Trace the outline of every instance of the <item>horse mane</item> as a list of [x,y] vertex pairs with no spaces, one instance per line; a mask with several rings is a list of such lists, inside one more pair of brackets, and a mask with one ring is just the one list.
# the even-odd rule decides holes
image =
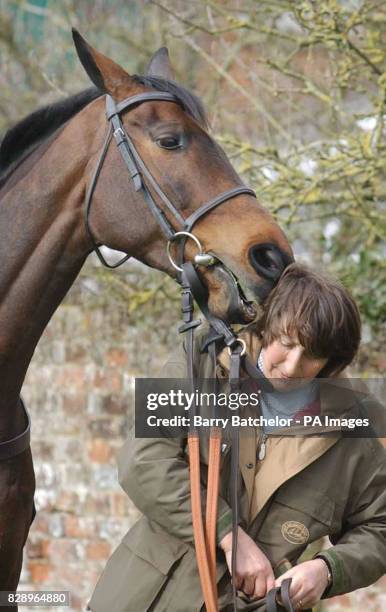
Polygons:
[[[70,119],[83,109],[86,105],[102,95],[102,91],[95,87],[91,87],[76,94],[36,110],[8,130],[1,141],[0,146],[0,187],[4,184],[12,173],[21,162],[41,144],[45,141]],[[168,92],[175,95],[186,112],[196,120],[201,126],[207,127],[208,123],[203,105],[199,98],[184,87],[173,81],[154,76],[146,76],[134,75],[134,80],[138,83],[155,90]]]
[[36,110],[8,130],[5,134],[0,144],[0,184],[5,182],[18,163],[24,159],[40,144],[46,140],[59,128],[93,100],[102,95],[101,91],[93,87],[81,92]]

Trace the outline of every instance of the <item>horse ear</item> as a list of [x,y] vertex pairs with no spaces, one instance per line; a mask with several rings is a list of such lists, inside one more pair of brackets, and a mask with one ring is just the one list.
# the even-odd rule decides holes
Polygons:
[[170,61],[168,49],[165,47],[161,47],[158,51],[154,53],[149,62],[145,73],[146,75],[155,76],[161,77],[168,80],[175,80],[174,72]]
[[111,94],[114,98],[118,96],[121,85],[127,85],[131,78],[126,71],[113,61],[101,53],[95,50],[81,35],[77,30],[73,28],[72,33],[73,39],[78,56],[86,72],[92,81],[102,92]]

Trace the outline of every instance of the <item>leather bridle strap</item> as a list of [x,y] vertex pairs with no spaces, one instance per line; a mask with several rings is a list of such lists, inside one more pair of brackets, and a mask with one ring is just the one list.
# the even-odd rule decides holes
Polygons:
[[198,567],[201,586],[207,612],[217,612],[218,608],[217,601],[217,589],[213,588],[212,573],[208,560],[208,556],[202,517],[201,494],[200,465],[199,438],[197,431],[189,432],[188,439],[191,500],[193,529],[196,557]]
[[93,246],[93,249],[101,263],[107,267],[113,269],[118,267],[128,260],[130,256],[126,255],[115,264],[111,264],[105,260],[91,230],[89,218],[92,200],[93,196],[102,167],[113,135],[113,132],[110,125],[100,154],[88,188],[86,194],[84,212],[85,227],[90,240]]
[[[194,328],[200,322],[192,320],[193,306],[193,297],[208,320],[213,331],[210,342],[221,341],[227,345],[231,351],[230,384],[233,391],[239,391],[241,357],[243,361],[243,368],[259,385],[263,389],[269,391],[273,389],[268,380],[264,378],[259,370],[247,355],[241,356],[240,351],[240,341],[227,324],[210,313],[207,304],[207,292],[191,262],[182,263],[181,283],[184,290],[183,301],[184,324],[180,327],[180,331],[188,333],[186,347],[189,379],[194,380],[193,355],[193,342]],[[192,504],[194,508],[194,514],[200,512],[200,517],[194,517],[194,525],[197,525],[198,534],[195,533],[195,543],[197,560],[202,587],[207,608],[208,604],[207,597],[213,602],[213,594],[217,602],[216,567],[216,539],[217,505],[218,485],[220,461],[221,439],[216,439],[217,431],[212,429],[209,446],[206,522],[206,551],[203,544],[200,525],[201,518],[201,505],[196,498],[200,493],[199,454],[199,446],[198,435],[195,441],[194,453],[190,458],[190,465],[195,465],[194,476],[197,480],[191,479],[192,493]],[[239,458],[239,431],[232,427],[231,482],[232,533],[232,556],[231,567],[233,591],[233,609],[237,611],[237,594],[235,586],[239,513],[238,502]],[[212,582],[212,594],[208,594],[208,582]],[[209,351],[210,344],[206,344]]]
[[212,586],[217,600],[216,553],[216,540],[217,518],[218,505],[219,483],[222,433],[220,428],[211,428],[209,442],[208,469],[205,530],[207,553]]
[[[221,444],[221,435],[218,429],[212,428],[210,434],[209,449],[206,518],[206,543],[202,543],[202,526],[201,491],[199,462],[199,438],[197,432],[191,433],[188,440],[190,469],[193,521],[196,554],[201,584],[207,609],[212,610],[213,600],[217,607],[216,554],[216,534]],[[190,261],[182,265],[181,283],[185,291],[191,293],[214,329],[217,337],[226,343],[231,351],[230,384],[233,392],[238,392],[240,383],[240,367],[241,353],[239,341],[228,325],[210,313],[207,307],[207,293]],[[233,609],[237,612],[237,594],[235,585],[238,525],[239,514],[238,509],[239,430],[232,428],[231,481],[232,535],[232,559]],[[187,341],[186,350],[187,354],[188,374],[194,388],[194,370],[193,339],[195,323],[192,319],[193,311],[193,303],[191,297],[188,301],[185,296],[183,303],[184,323],[180,330],[187,333]]]
[[[211,538],[212,526],[209,527],[210,535],[208,535],[208,523],[204,531],[202,512],[201,493],[200,462],[199,437],[197,430],[191,430],[188,435],[189,463],[192,520],[196,557],[200,581],[207,612],[218,612],[216,582],[213,578],[213,559],[209,561],[208,548],[208,537]],[[194,330],[196,322],[192,320],[193,310],[193,300],[186,280],[183,275],[182,284],[185,289],[183,304],[184,323],[182,327],[186,337],[187,371],[193,393],[195,386],[194,357],[193,353],[194,345]],[[215,475],[207,475],[211,482],[210,487],[216,486]],[[207,519],[211,526],[213,519],[212,515],[213,509],[212,505],[210,515]],[[208,482],[207,497],[213,500],[215,495],[210,493]],[[214,544],[214,568],[216,568],[216,557]],[[193,405],[193,418],[198,407]],[[217,524],[217,506],[216,508],[215,525]],[[213,460],[213,449],[212,451],[212,462]],[[218,482],[217,484],[217,495],[218,493]],[[215,504],[217,505],[217,496]]]
[[187,231],[191,231],[194,225],[199,219],[210,211],[227,201],[242,194],[247,194],[256,197],[255,192],[251,189],[245,186],[241,186],[226,191],[208,202],[202,205],[189,216],[184,222],[184,229]]
[[[239,468],[239,432],[238,427],[232,426],[232,433],[231,460],[231,484],[230,482],[231,494],[232,524],[232,547],[231,564],[233,611],[237,612],[237,599],[236,578],[238,531],[238,519],[239,515],[238,504],[238,490]],[[239,393],[240,389],[240,367],[241,353],[238,349],[230,353],[230,359],[229,382],[232,393]]]
[[271,589],[267,594],[266,599],[266,606],[267,612],[278,612],[283,609],[287,612],[295,612],[295,609],[292,603],[290,596],[290,586],[293,579],[290,578],[283,580],[283,581],[280,587],[276,587]]
[[280,598],[282,606],[284,607],[287,612],[295,612],[295,609],[290,597],[290,587],[292,579],[290,577],[289,579],[283,580],[280,590]]
[[237,343],[238,339],[229,326],[223,321],[211,313],[208,307],[208,293],[206,288],[201,281],[197,273],[195,268],[191,262],[187,262],[182,265],[184,274],[193,296],[201,311],[211,326],[219,335],[223,340],[226,346],[230,347]]

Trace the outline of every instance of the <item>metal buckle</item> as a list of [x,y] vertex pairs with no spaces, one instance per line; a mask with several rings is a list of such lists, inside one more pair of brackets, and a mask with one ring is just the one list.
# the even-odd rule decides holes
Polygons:
[[[240,353],[240,356],[243,356],[246,352],[246,343],[243,339],[239,338],[238,337],[234,343],[233,344],[233,348],[236,344],[240,344],[242,347],[242,349]],[[229,355],[231,355],[233,351],[231,347],[227,346]]]
[[114,129],[113,135],[118,145],[119,144],[125,140],[126,136],[125,133],[121,127],[118,127],[115,131]]

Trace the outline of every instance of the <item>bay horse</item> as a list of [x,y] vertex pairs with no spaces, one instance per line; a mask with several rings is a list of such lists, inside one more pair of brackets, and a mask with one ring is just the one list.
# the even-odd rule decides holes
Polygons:
[[[176,220],[154,189],[159,184],[182,218],[186,218],[208,201],[230,190],[234,195],[196,220],[195,233],[201,244],[219,258],[220,265],[203,269],[202,277],[207,289],[209,308],[216,316],[231,321],[248,322],[257,314],[255,304],[261,303],[293,256],[285,235],[270,215],[245,188],[220,147],[208,133],[205,113],[201,102],[189,91],[175,82],[167,51],[163,48],[152,57],[145,76],[131,76],[121,67],[89,45],[75,30],[73,36],[79,58],[93,84],[92,88],[33,113],[7,132],[0,145],[0,249],[1,259],[0,294],[0,590],[16,590],[20,576],[23,549],[34,514],[33,501],[35,482],[31,451],[25,435],[29,418],[20,397],[23,382],[36,346],[51,317],[75,280],[88,255],[102,243],[175,277],[176,273],[166,254],[166,241],[157,220],[145,203],[142,193],[129,178],[118,147],[108,143],[104,150],[103,163],[98,165],[108,127],[104,104],[108,97],[117,106],[125,99],[147,94],[146,103],[135,104],[122,114],[122,124],[147,168],[154,181],[149,188],[165,221],[177,231]],[[188,240],[185,250],[186,259],[193,259],[194,245]],[[85,202],[92,182],[92,205],[89,197],[86,223]],[[14,453],[6,453],[11,439]],[[97,181],[93,181],[98,166]]]

